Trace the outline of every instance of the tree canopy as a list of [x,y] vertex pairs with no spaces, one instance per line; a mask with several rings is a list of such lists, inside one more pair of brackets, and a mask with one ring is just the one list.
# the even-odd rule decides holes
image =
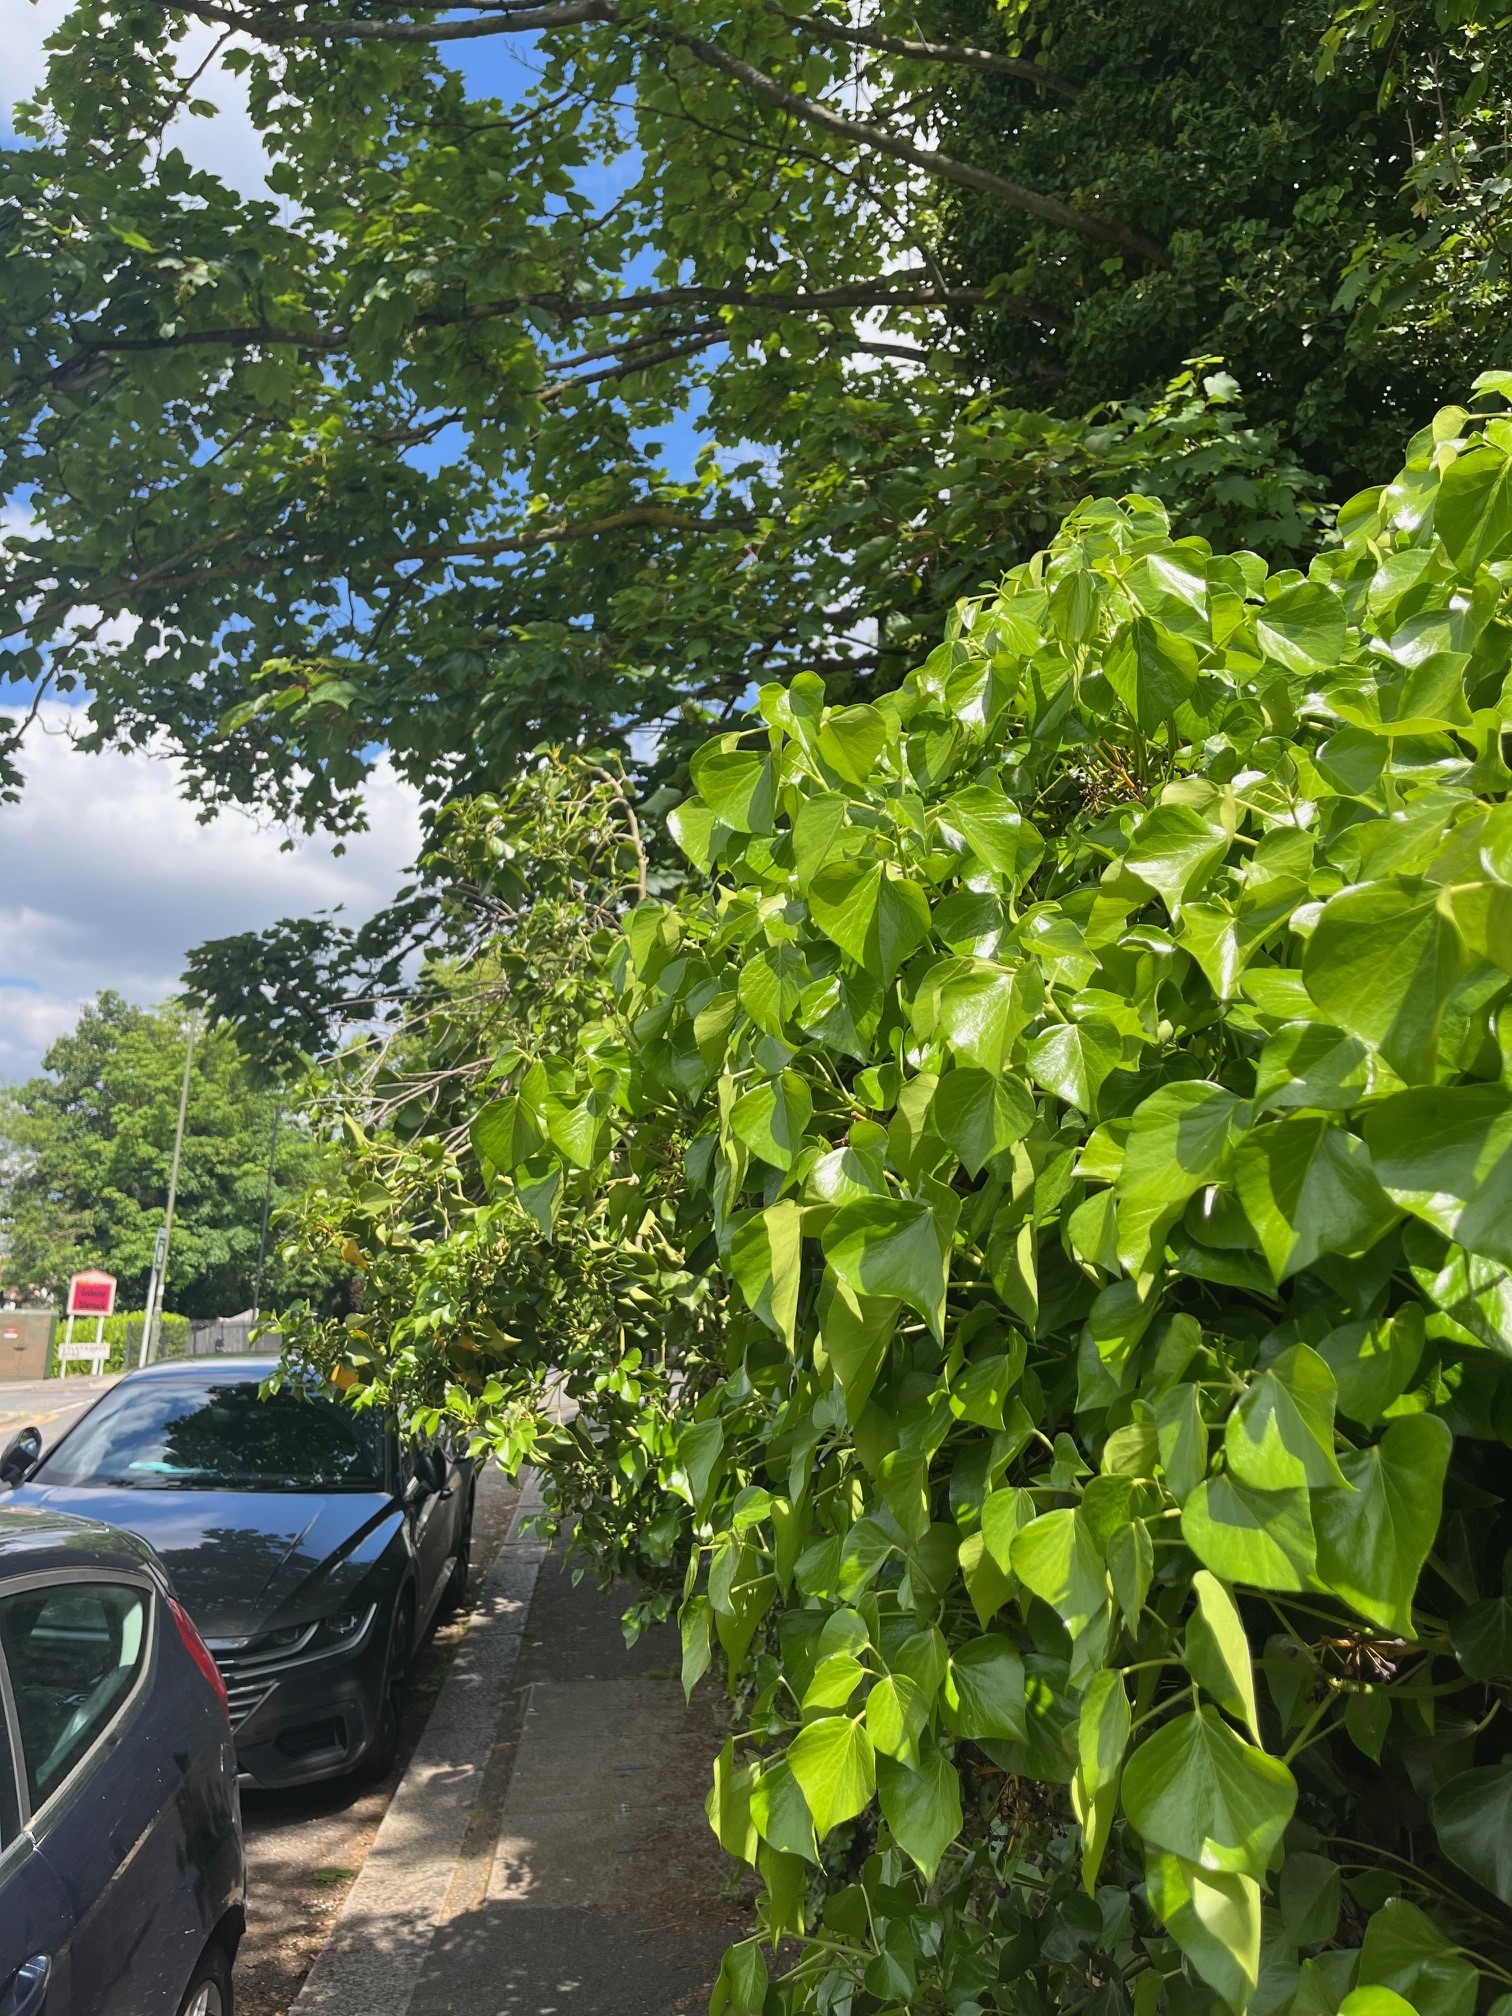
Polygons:
[[[31,516],[4,544],[0,613],[14,679],[83,691],[100,741],[167,740],[201,790],[341,825],[379,748],[432,798],[485,788],[541,738],[677,752],[773,673],[813,669],[859,695],[889,687],[938,639],[951,604],[1042,544],[1079,495],[1157,493],[1183,528],[1284,559],[1310,546],[1313,500],[1344,495],[1476,365],[1509,360],[1500,248],[1506,51],[1473,8],[1202,7],[1190,1],[883,0],[861,13],[820,0],[531,0],[418,10],[366,0],[212,0],[124,8],[80,0],[57,33],[46,87],[0,168],[0,487]],[[187,30],[210,27],[247,82],[272,196],[245,197],[188,165],[164,129],[198,89],[177,52]],[[1185,358],[1224,357],[1176,386]]]
[[[60,1300],[72,1272],[100,1266],[117,1276],[122,1307],[143,1307],[157,1234],[163,1220],[185,1050],[185,1019],[181,1008],[141,1010],[108,991],[83,1008],[73,1031],[55,1041],[44,1056],[42,1074],[0,1091],[0,1275],[7,1287]],[[166,1303],[168,1309],[194,1316],[230,1315],[251,1305],[276,1110],[283,1094],[254,1082],[233,1033],[223,1025],[198,1034],[192,1065]],[[280,1212],[315,1178],[324,1158],[320,1147],[293,1118],[279,1130],[271,1207]],[[330,1267],[291,1266],[278,1249],[276,1228],[270,1240],[263,1299],[267,1307],[292,1293],[322,1297]]]

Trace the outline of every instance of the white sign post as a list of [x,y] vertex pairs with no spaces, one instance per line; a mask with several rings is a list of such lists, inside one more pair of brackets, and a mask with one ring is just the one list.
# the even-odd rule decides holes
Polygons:
[[[110,1350],[103,1337],[104,1318],[114,1313],[117,1278],[98,1270],[88,1270],[71,1277],[67,1305],[67,1320],[64,1343],[57,1350],[58,1376],[64,1376],[69,1364],[87,1362],[92,1373],[98,1375],[103,1372]],[[96,1334],[93,1342],[75,1344],[73,1338],[75,1318],[82,1315],[96,1317]]]

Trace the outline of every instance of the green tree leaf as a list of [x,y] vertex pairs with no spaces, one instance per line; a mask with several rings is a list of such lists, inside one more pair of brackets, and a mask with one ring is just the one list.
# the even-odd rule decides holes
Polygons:
[[1500,1085],[1418,1088],[1383,1101],[1366,1113],[1365,1133],[1378,1178],[1393,1200],[1461,1245],[1512,1267],[1512,1092]]
[[842,951],[875,978],[889,982],[927,936],[930,923],[929,904],[922,889],[891,864],[842,861],[818,870],[809,888],[809,902],[815,923]]
[[1334,1451],[1334,1415],[1338,1390],[1326,1362],[1307,1345],[1294,1345],[1280,1354],[1251,1381],[1227,1419],[1224,1448],[1229,1471],[1237,1481],[1261,1491],[1281,1491],[1308,1486],[1320,1489],[1344,1483]]
[[804,1725],[789,1745],[785,1760],[804,1797],[820,1839],[838,1825],[860,1812],[870,1801],[876,1789],[875,1762],[871,1743],[860,1721],[834,1714]]
[[1261,1876],[1296,1807],[1296,1786],[1285,1764],[1241,1740],[1213,1709],[1204,1707],[1168,1721],[1134,1751],[1123,1770],[1122,1801],[1127,1818],[1146,1841],[1206,1870]]
[[1446,1856],[1505,1904],[1512,1904],[1512,1762],[1460,1772],[1439,1788],[1432,1802],[1432,1816],[1440,1847]]
[[921,1314],[938,1335],[942,1334],[947,1272],[947,1248],[932,1204],[916,1199],[880,1198],[859,1200],[838,1209],[823,1233],[824,1254],[837,1277],[858,1298],[896,1298]]
[[1354,1258],[1367,1251],[1390,1228],[1397,1212],[1376,1178],[1368,1150],[1353,1134],[1321,1117],[1300,1114],[1254,1128],[1234,1151],[1234,1177],[1237,1193],[1277,1281],[1285,1280],[1331,1252]]
[[1259,1884],[1247,1875],[1213,1872],[1173,1854],[1156,1852],[1146,1857],[1146,1882],[1150,1904],[1199,1975],[1237,2013],[1245,2010],[1259,1978],[1261,1919]]
[[1302,968],[1307,991],[1327,1020],[1368,1042],[1408,1084],[1432,1078],[1441,1018],[1460,967],[1459,936],[1439,911],[1435,886],[1398,876],[1346,890],[1327,900],[1307,946]]
[[1349,1488],[1317,1493],[1312,1503],[1317,1535],[1317,1568],[1320,1578],[1364,1617],[1405,1638],[1415,1637],[1411,1603],[1421,1568],[1434,1544],[1440,1522],[1443,1484],[1452,1442],[1450,1431],[1438,1417],[1419,1413],[1392,1421],[1376,1446],[1343,1456],[1341,1466]]
[[877,1760],[878,1789],[883,1817],[897,1842],[921,1870],[927,1880],[932,1880],[946,1848],[958,1837],[964,1823],[957,1774],[948,1757],[939,1749],[925,1748],[916,1770],[887,1756]]
[[1263,1589],[1298,1591],[1308,1587],[1317,1559],[1308,1493],[1302,1490],[1256,1491],[1223,1474],[1199,1485],[1182,1508],[1181,1529],[1184,1540],[1206,1567],[1225,1582]]
[[1232,1595],[1210,1572],[1199,1569],[1192,1579],[1198,1607],[1188,1617],[1183,1660],[1193,1679],[1229,1713],[1246,1722],[1257,1745],[1261,1741],[1249,1643]]

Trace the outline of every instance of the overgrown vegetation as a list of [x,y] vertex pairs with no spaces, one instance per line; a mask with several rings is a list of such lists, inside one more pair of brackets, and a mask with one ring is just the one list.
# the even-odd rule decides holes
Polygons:
[[[1153,498],[1083,504],[1048,549],[957,610],[947,638],[893,695],[837,708],[812,675],[762,689],[759,724],[708,743],[670,825],[690,864],[683,891],[635,901],[639,843],[574,871],[562,793],[581,792],[585,831],[624,815],[616,784],[550,768],[477,828],[528,883],[531,792],[556,808],[558,843],[519,922],[550,1014],[520,985],[469,1038],[470,1147],[457,1115],[363,1143],[311,1229],[363,1267],[372,1292],[344,1328],[305,1324],[299,1348],[376,1398],[448,1410],[511,1461],[530,1454],[597,1561],[640,1576],[639,1620],[678,1615],[688,1684],[719,1662],[739,1711],[710,1792],[711,1823],[763,1881],[757,1930],[726,1958],[716,2012],[1252,2011],[1264,2016],[1505,2016],[1512,1975],[1506,1714],[1512,1666],[1512,1244],[1511,420],[1448,409],[1411,442],[1403,471],[1342,509],[1337,540],[1302,573],[1177,537]],[[592,914],[632,904],[600,967],[574,962],[567,888]],[[565,1429],[540,1404],[558,1372],[584,1411]],[[567,988],[584,1025],[563,1043]]]

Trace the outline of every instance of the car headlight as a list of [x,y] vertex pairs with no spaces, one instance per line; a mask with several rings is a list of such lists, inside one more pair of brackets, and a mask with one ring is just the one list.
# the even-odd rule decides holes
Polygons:
[[351,1608],[332,1613],[321,1621],[314,1638],[312,1649],[332,1649],[355,1640],[362,1635],[372,1618],[374,1605],[361,1608]]

